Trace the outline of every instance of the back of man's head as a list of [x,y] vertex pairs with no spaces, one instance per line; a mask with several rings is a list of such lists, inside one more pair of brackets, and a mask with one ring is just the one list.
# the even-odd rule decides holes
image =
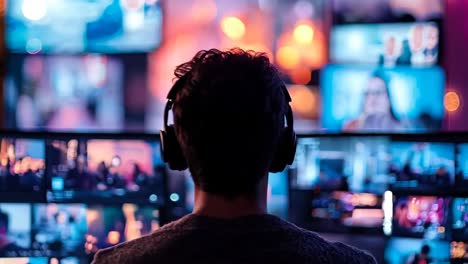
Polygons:
[[177,67],[175,74],[183,84],[177,94],[174,104],[174,124],[177,137],[197,187],[206,192],[229,197],[254,193],[259,182],[268,172],[277,148],[281,134],[285,126],[285,117],[288,103],[283,92],[284,85],[276,69],[265,54],[235,49],[224,52],[213,49],[206,51],[199,51],[192,60]]

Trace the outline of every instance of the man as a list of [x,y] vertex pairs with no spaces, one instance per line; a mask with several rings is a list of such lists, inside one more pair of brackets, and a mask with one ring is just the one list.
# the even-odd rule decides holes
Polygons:
[[[281,170],[279,157],[292,148],[292,157],[295,150],[295,136],[292,132],[292,115],[289,105],[289,97],[277,71],[265,55],[236,49],[225,52],[214,50],[198,52],[193,59],[177,68],[175,74],[179,79],[169,94],[174,117],[175,144],[171,150],[169,134],[172,128],[166,125],[162,135],[163,154],[171,167],[184,168],[172,160],[169,153],[178,144],[195,183],[195,204],[193,213],[163,227],[151,235],[98,252],[93,263],[292,263],[376,263],[373,258],[360,251],[339,243],[329,243],[314,233],[299,228],[274,216],[266,214],[267,181],[269,171]],[[171,105],[166,106],[165,123]],[[293,143],[287,136],[294,136]]]

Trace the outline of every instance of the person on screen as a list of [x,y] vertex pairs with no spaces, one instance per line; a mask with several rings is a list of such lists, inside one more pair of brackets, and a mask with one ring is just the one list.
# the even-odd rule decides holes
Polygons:
[[432,259],[428,257],[431,249],[428,245],[423,245],[419,253],[414,254],[409,257],[409,258],[406,262],[406,264],[427,264],[432,263]]
[[234,49],[223,51],[213,49],[199,51],[194,58],[175,69],[177,80],[173,109],[175,134],[195,185],[195,203],[193,213],[164,226],[150,235],[98,252],[94,259],[94,264],[119,263],[321,263],[365,263],[376,263],[373,257],[363,252],[340,243],[330,243],[313,233],[300,228],[266,212],[268,177],[275,153],[286,155],[285,151],[278,148],[281,139],[290,128],[286,128],[289,109],[285,84],[281,81],[279,73],[264,53]]
[[343,126],[343,130],[348,132],[353,131],[387,131],[391,132],[396,131],[402,131],[408,127],[396,117],[391,103],[389,89],[389,82],[385,75],[381,72],[377,71],[368,80],[364,93],[364,97],[360,115],[356,118],[348,122]]
[[393,67],[398,64],[402,64],[400,57],[401,53],[401,45],[400,43],[394,35],[389,35],[384,42],[384,51],[379,57],[379,65],[381,65],[387,67]]
[[17,245],[12,241],[10,239],[8,235],[9,231],[9,227],[10,221],[9,216],[7,213],[0,210],[0,256],[2,256],[9,252],[14,253],[15,253],[20,250],[25,250]]
[[415,24],[417,25],[412,26],[409,33],[408,39],[404,40],[402,44],[402,53],[399,60],[402,64],[420,66],[426,64],[426,60],[424,52],[425,51],[424,40],[424,26],[420,24]]
[[425,48],[424,50],[425,62],[427,65],[431,65],[436,64],[438,59],[439,41],[439,32],[438,28],[434,25],[430,25],[426,26],[424,31],[425,33]]

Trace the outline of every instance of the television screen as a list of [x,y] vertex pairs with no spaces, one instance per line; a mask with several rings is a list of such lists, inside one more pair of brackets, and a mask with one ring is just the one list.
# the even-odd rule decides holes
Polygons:
[[331,193],[321,192],[315,193],[311,203],[311,221],[310,225],[314,230],[322,232],[346,232],[355,229],[373,229],[377,233],[381,233],[381,229],[384,215],[382,208],[382,200],[377,195],[366,193],[353,193],[337,191]]
[[6,137],[0,139],[0,202],[15,202],[22,201],[26,202],[37,201],[41,201],[44,199],[45,185],[45,179],[44,175],[45,165],[45,144],[44,140],[29,139],[21,138]]
[[121,206],[89,206],[87,212],[87,222],[88,228],[86,236],[86,240],[85,249],[87,254],[93,255],[97,250],[113,246],[120,243],[138,238],[142,236],[150,234],[160,228],[159,211],[156,207],[140,206],[133,204],[124,204]]
[[33,211],[32,240],[33,249],[42,252],[41,255],[58,257],[77,256],[84,254],[83,246],[85,242],[85,236],[87,228],[86,221],[86,206],[79,204],[33,204]]
[[350,132],[420,132],[437,131],[441,129],[444,113],[443,100],[445,83],[443,71],[439,67],[424,68],[398,67],[390,69],[363,66],[329,65],[322,71],[322,96],[323,100],[322,119],[322,127],[331,132],[345,131]]
[[0,242],[0,257],[14,257],[29,256],[31,247],[31,204],[16,204],[0,203]]
[[451,257],[451,263],[457,264],[461,264],[468,263],[468,245],[466,242],[458,241],[453,241],[452,240],[450,253]]
[[393,235],[400,236],[404,236],[429,239],[444,239],[447,235],[448,199],[432,196],[410,196],[398,198],[394,204],[394,209],[392,229]]
[[452,218],[453,216],[452,224],[453,222],[452,231],[452,236],[455,240],[468,242],[468,198],[454,198],[452,206]]
[[323,137],[299,138],[298,143],[295,160],[290,169],[293,181],[293,186],[302,189],[315,189],[327,191],[337,190],[355,192],[367,192],[379,194],[383,194],[387,188],[386,154],[388,146],[388,139],[385,137],[338,137],[333,136],[329,137]]
[[161,203],[163,199],[162,194],[162,181],[166,168],[160,157],[159,143],[135,139],[70,139],[51,139],[47,141],[48,168],[47,173],[49,177],[49,190],[48,200],[53,201],[97,202],[97,200],[101,203],[136,202]]
[[345,25],[335,26],[331,32],[331,39],[330,58],[333,63],[353,63],[379,65],[386,67],[393,67],[401,65],[426,66],[430,66],[438,63],[439,47],[439,29],[436,23],[400,23],[396,24],[378,24],[356,25]]
[[29,130],[80,131],[87,132],[91,130],[108,131],[122,130],[124,124],[123,76],[123,65],[119,59],[102,55],[60,56],[16,56],[10,60],[4,84],[5,90],[4,100],[6,109],[5,126],[10,129]]
[[86,0],[58,0],[54,1],[40,0],[16,0],[9,1],[6,10],[6,42],[7,48],[16,53],[78,53],[82,52],[113,53],[148,52],[160,45],[162,34],[162,11],[159,1],[107,0],[90,1]]
[[370,23],[393,22],[424,21],[439,21],[443,18],[444,0],[413,0],[409,1],[405,0],[360,0],[358,6],[354,0],[333,0],[333,21],[338,24],[349,23]]
[[[397,237],[389,239],[385,251],[385,257],[386,263],[391,264],[423,263],[433,263],[438,264],[449,263],[450,253],[450,242],[438,240],[427,240],[411,238],[402,238]],[[421,254],[423,252],[427,252],[427,261],[423,262]]]
[[412,189],[419,192],[430,192],[441,191],[445,188],[452,186],[454,182],[455,167],[454,163],[455,155],[455,145],[450,143],[420,142],[399,142],[395,141],[390,144],[390,156],[391,158],[388,170],[391,177],[391,189]]

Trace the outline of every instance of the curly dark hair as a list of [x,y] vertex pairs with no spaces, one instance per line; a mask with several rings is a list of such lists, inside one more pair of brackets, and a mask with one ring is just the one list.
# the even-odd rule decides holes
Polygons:
[[284,85],[277,70],[270,62],[265,53],[257,53],[237,48],[225,51],[215,49],[199,51],[190,61],[176,67],[175,76],[183,83],[174,101],[174,124],[177,137],[195,183],[198,187],[207,192],[229,197],[254,193],[260,180],[267,174],[276,150],[278,141],[285,125],[284,116],[287,110],[287,102],[282,90]]

